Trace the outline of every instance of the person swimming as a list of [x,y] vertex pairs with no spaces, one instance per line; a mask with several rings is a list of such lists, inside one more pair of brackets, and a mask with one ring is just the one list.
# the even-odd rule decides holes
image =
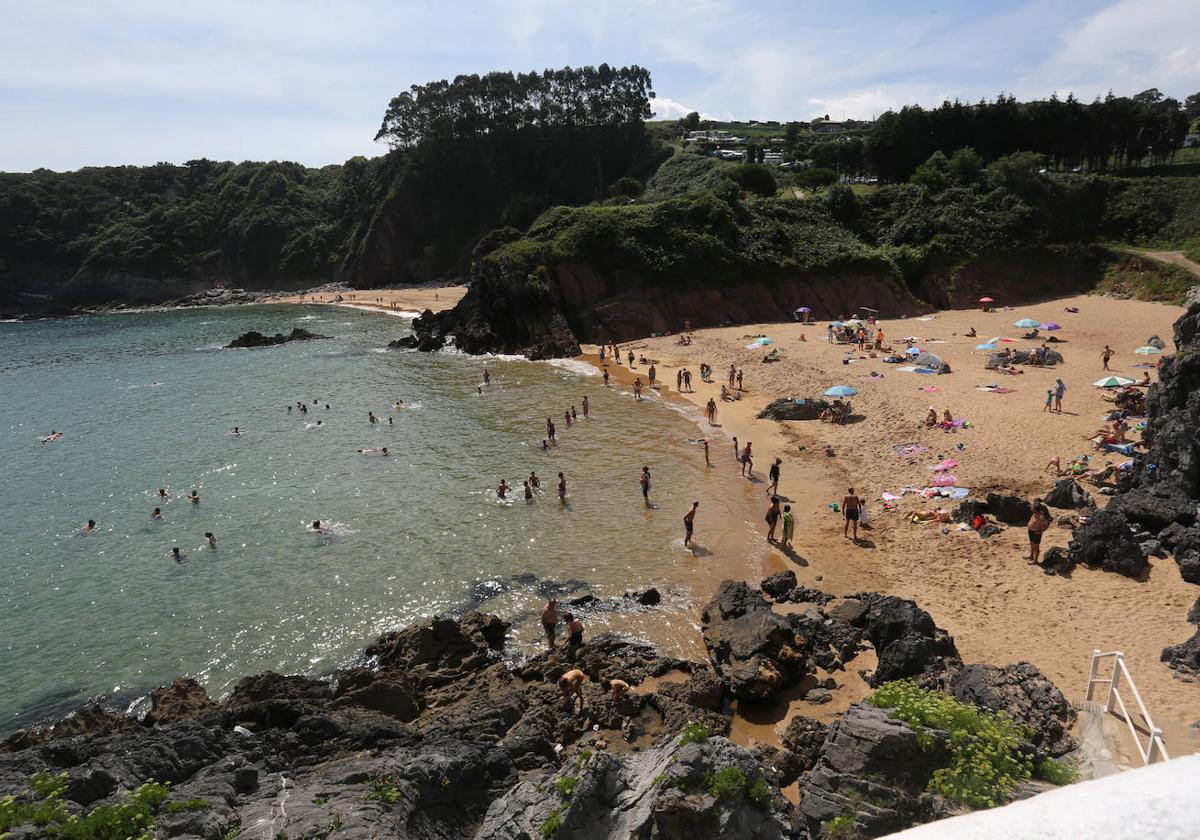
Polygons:
[[40,440],[42,444],[55,442],[63,437],[63,433],[52,429],[52,432],[47,436],[41,438]]
[[212,532],[206,532],[205,535],[208,545],[212,549],[217,549],[217,540]]
[[378,452],[383,456],[387,456],[390,454],[387,446],[380,448],[363,448],[357,449],[357,452],[366,455],[372,454]]
[[183,555],[180,548],[177,546],[172,548],[171,554],[170,556],[178,562],[182,561],[186,555]]
[[162,520],[162,513],[160,507],[155,507],[152,513],[152,519],[158,520]]
[[97,526],[95,520],[89,519],[85,525],[80,528],[80,533],[91,533],[95,531]]
[[158,492],[160,499],[164,501],[170,501],[170,496],[168,492],[167,492],[165,488],[160,488]]
[[229,434],[232,436],[240,436],[241,434],[240,428],[235,425]]
[[505,499],[507,492],[512,488],[507,484],[505,479],[502,479],[496,490],[497,495],[499,499]]
[[372,411],[368,411],[368,420],[370,424],[374,424],[378,421],[376,417]]
[[320,520],[313,520],[311,527],[314,533],[325,535],[330,534],[331,530],[320,522]]
[[188,499],[191,503],[196,504],[200,503],[200,498],[196,490],[192,490]]
[[403,402],[401,399],[397,399],[394,406],[394,411],[402,411],[405,407]]

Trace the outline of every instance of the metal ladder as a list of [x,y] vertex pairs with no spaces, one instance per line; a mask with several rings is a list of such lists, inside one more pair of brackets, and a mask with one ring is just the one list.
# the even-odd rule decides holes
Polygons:
[[[1103,711],[1121,719],[1126,723],[1144,765],[1169,760],[1161,729],[1155,726],[1150,715],[1143,702],[1124,661],[1124,653],[1120,651],[1105,652],[1093,650],[1090,672],[1085,701],[1092,702],[1098,685],[1107,686],[1107,694],[1103,701]],[[1141,723],[1136,723],[1129,713],[1121,691],[1124,684],[1135,702],[1141,717]],[[1112,659],[1112,671],[1110,676],[1103,677],[1098,676],[1101,660]]]

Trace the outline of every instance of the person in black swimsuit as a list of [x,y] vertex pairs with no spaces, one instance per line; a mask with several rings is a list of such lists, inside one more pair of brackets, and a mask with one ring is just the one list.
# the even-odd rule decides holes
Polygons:
[[572,655],[583,644],[583,625],[581,621],[571,613],[564,613],[563,618],[567,626],[567,642],[569,655]]

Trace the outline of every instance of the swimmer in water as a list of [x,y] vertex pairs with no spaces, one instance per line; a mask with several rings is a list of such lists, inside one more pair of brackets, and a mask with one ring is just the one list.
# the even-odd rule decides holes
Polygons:
[[397,399],[394,406],[394,410],[399,411],[403,410],[405,407],[402,400]]
[[200,498],[196,490],[192,490],[188,498],[191,503],[196,504],[200,503]]
[[524,498],[527,500],[532,500],[533,496],[533,492],[529,481],[525,480],[523,483],[524,487]]
[[52,430],[51,434],[40,439],[42,444],[58,441],[63,436],[62,433],[55,430]]
[[233,436],[240,436],[241,434],[240,428],[238,426],[234,426],[230,433]]
[[573,405],[570,412],[572,420],[578,420],[578,413],[575,406]]
[[572,417],[570,411],[566,411],[564,414],[564,419],[567,426],[569,428],[572,422]]
[[558,487],[558,494],[561,506],[566,504],[567,488],[567,483],[563,473],[559,471],[558,476],[559,480]]
[[496,490],[499,499],[506,499],[506,493],[512,488],[507,484],[505,479],[502,479]]
[[206,532],[205,535],[208,545],[212,549],[217,549],[217,540],[212,532]]
[[535,471],[531,471],[528,482],[532,488],[540,488],[540,479],[536,475]]
[[95,520],[89,519],[87,522],[80,530],[81,533],[90,533],[94,531],[97,526]]
[[547,440],[543,438],[541,447],[543,450],[547,450],[550,448]]
[[582,406],[583,412],[585,419],[589,416],[589,403],[588,398],[585,394],[582,399]]
[[160,499],[164,501],[170,501],[170,496],[165,488],[161,488],[158,492]]
[[171,557],[178,562],[185,558],[182,553],[180,548],[176,546],[172,548]]
[[377,422],[377,418],[375,416],[372,411],[368,411],[368,420],[370,424],[374,424]]
[[152,513],[152,519],[158,520],[162,520],[161,508],[155,507]]
[[319,520],[312,521],[312,530],[316,533],[324,535],[330,533],[330,529],[322,524]]
[[484,384],[490,384],[490,374],[486,366],[483,370],[483,380]]

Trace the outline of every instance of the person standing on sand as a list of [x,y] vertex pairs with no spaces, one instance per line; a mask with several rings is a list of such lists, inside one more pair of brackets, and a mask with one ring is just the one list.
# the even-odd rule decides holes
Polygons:
[[1028,523],[1028,534],[1030,545],[1030,552],[1027,558],[1030,564],[1039,565],[1040,551],[1040,545],[1043,533],[1050,527],[1052,520],[1051,514],[1042,499],[1038,498],[1034,501],[1032,513]]
[[706,407],[708,421],[711,425],[715,425],[716,405],[715,400],[710,397]]
[[653,363],[649,365],[648,374],[648,379],[649,385],[652,389],[655,385],[656,377],[656,368]]
[[632,351],[628,351],[627,360],[628,358],[628,365],[631,370],[635,368],[635,356]]
[[736,375],[737,389],[739,392],[743,390],[743,371],[739,368]]
[[827,339],[828,343],[834,343],[834,329],[831,323],[830,325],[827,325]]
[[1054,397],[1054,391],[1049,389],[1046,391],[1046,397],[1043,410],[1043,413],[1050,412],[1052,411],[1052,405]]
[[650,507],[650,503],[648,499],[648,494],[650,489],[651,481],[650,471],[648,466],[644,466],[642,472],[640,480],[641,491],[643,495],[646,507]]
[[556,642],[556,627],[559,619],[557,609],[557,600],[551,597],[541,611],[541,621],[547,641],[549,649],[553,650]]
[[[860,517],[861,503],[860,498],[856,495],[853,487],[850,487],[842,503],[844,518],[844,537],[850,536],[851,539],[858,540],[858,526]],[[853,533],[851,537],[848,532],[853,525]]]
[[782,540],[781,544],[783,548],[790,549],[794,533],[795,521],[794,515],[792,514],[790,505],[784,505],[782,516]]
[[677,372],[677,392],[682,393],[683,389],[683,370],[679,369]]
[[692,376],[689,369],[684,369],[683,374],[683,382],[685,390],[690,393],[693,391],[692,384],[691,385]]
[[690,510],[685,514],[683,518],[685,530],[684,547],[689,548],[694,532],[694,518],[699,505],[699,501],[694,501]]
[[769,475],[770,483],[767,490],[767,495],[773,495],[777,493],[781,470],[781,459],[777,457],[774,460],[769,470]]
[[740,463],[741,457],[741,452],[738,441],[738,439],[735,435],[732,440],[733,440],[733,446],[735,461]]
[[741,457],[741,467],[743,476],[753,477],[752,470],[753,463],[751,450],[752,446],[752,442],[747,441]]
[[586,395],[582,397],[582,404],[583,414],[586,420],[589,415],[589,401]]
[[602,366],[605,362],[606,354],[606,349],[605,345],[601,344],[598,349],[599,360]]
[[610,374],[606,366],[603,370],[603,383],[604,387],[609,387],[609,382]]
[[1055,382],[1055,411],[1058,413],[1062,413],[1062,399],[1065,394],[1066,386],[1060,377]]
[[1105,345],[1102,355],[1103,370],[1107,371],[1110,370],[1109,366],[1109,362],[1114,354],[1114,352],[1110,346]]
[[781,515],[780,500],[778,496],[773,496],[771,500],[771,504],[765,516],[765,520],[768,526],[767,541],[773,543],[776,541],[775,536],[775,531]]
[[737,373],[737,370],[735,365],[731,363],[728,376],[729,390],[734,390]]
[[559,480],[558,487],[558,494],[560,501],[560,505],[565,506],[567,493],[567,483],[563,473],[559,471],[558,476]]

